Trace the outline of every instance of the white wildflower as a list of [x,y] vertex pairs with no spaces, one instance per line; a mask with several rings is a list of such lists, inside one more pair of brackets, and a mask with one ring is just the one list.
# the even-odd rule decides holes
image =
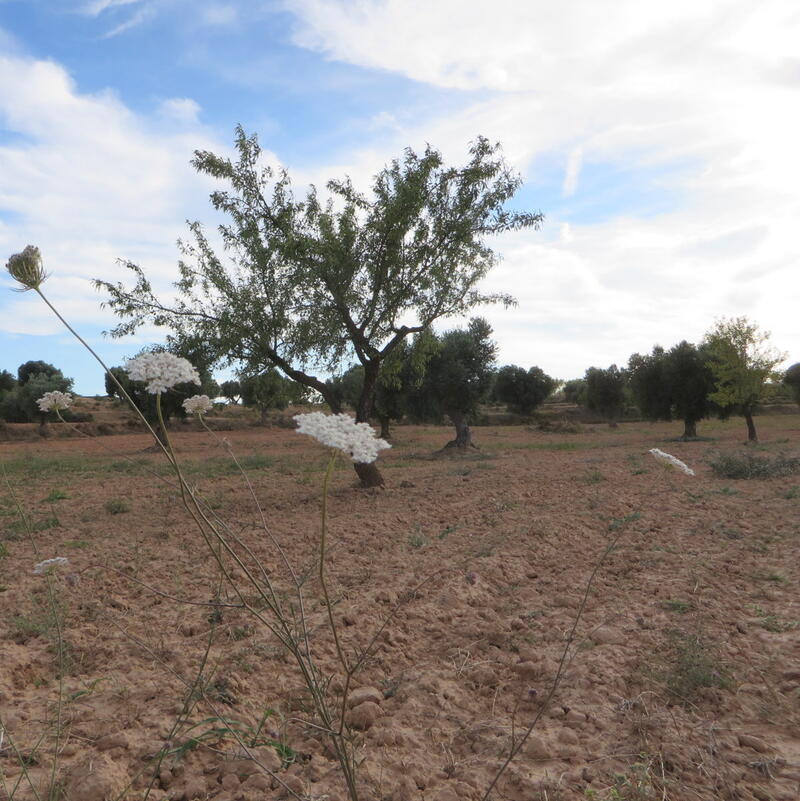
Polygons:
[[690,476],[694,476],[695,472],[684,463],[675,457],[657,448],[654,448],[649,451],[655,459],[667,465],[675,468]]
[[195,395],[183,401],[183,407],[187,414],[202,414],[212,409],[213,407],[213,403],[208,395]]
[[376,437],[372,428],[366,423],[357,423],[355,419],[346,414],[329,415],[319,412],[314,412],[309,414],[297,415],[293,418],[298,424],[297,432],[311,436],[324,445],[343,451],[355,462],[366,463],[374,462],[377,458],[379,451],[392,447],[385,441]]
[[59,391],[51,391],[46,393],[39,399],[36,402],[42,412],[67,409],[71,405],[73,398],[71,394]]
[[124,367],[132,380],[147,382],[146,390],[154,394],[164,392],[178,384],[189,383],[200,384],[199,374],[189,361],[183,358],[167,352],[143,353],[128,361]]
[[34,574],[41,575],[47,573],[51,567],[60,567],[68,565],[69,561],[66,557],[56,557],[47,559],[35,565],[33,571]]

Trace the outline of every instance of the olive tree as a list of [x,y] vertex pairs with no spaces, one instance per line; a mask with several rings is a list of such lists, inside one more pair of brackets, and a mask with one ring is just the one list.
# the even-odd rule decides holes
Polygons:
[[708,363],[715,380],[715,389],[709,398],[721,407],[733,408],[745,418],[750,443],[758,440],[753,418],[753,414],[762,396],[766,382],[772,376],[774,368],[786,357],[768,344],[770,333],[762,331],[745,317],[720,319],[706,335],[704,342],[707,349]]
[[624,408],[625,394],[625,372],[613,364],[609,368],[603,369],[590,367],[585,374],[586,385],[585,394],[587,409],[596,412],[606,419],[611,426],[616,426],[617,420],[622,414]]
[[649,355],[632,354],[628,367],[629,384],[634,401],[645,418],[651,420],[684,420],[683,439],[689,439],[697,437],[697,423],[711,413],[714,406],[709,397],[714,389],[713,375],[707,364],[707,355],[704,348],[683,341],[667,351],[657,345]]
[[259,410],[262,425],[266,423],[269,410],[274,409],[282,410],[291,404],[301,402],[303,398],[302,386],[286,378],[273,368],[269,368],[256,375],[242,376],[240,381],[242,402],[244,406],[254,407]]
[[527,372],[524,368],[514,365],[506,365],[499,369],[496,376],[494,391],[494,396],[500,401],[506,404],[508,408],[523,415],[530,415],[555,389],[560,382],[547,375],[538,367],[531,367]]
[[[352,357],[364,367],[364,379],[355,418],[365,422],[370,412],[382,363],[408,336],[445,317],[462,314],[482,303],[514,302],[507,294],[486,294],[477,287],[498,259],[486,239],[506,231],[540,226],[542,214],[507,210],[506,206],[522,183],[504,161],[497,146],[480,136],[472,145],[464,167],[446,167],[440,153],[428,146],[421,155],[409,149],[378,172],[367,195],[357,190],[349,178],[327,182],[327,200],[312,186],[301,200],[295,197],[287,170],[262,166],[258,140],[236,128],[236,160],[197,150],[192,164],[200,172],[229,185],[211,194],[212,206],[229,217],[219,230],[227,260],[216,252],[199,222],[191,223],[192,242],[184,244],[175,302],[158,297],[141,266],[127,263],[136,278],[132,287],[96,280],[96,285],[108,293],[107,305],[124,320],[111,333],[122,337],[148,322],[169,328],[175,337],[197,337],[209,346],[220,364],[238,364],[245,372],[257,374],[270,366],[323,397],[335,412],[340,408],[317,371],[335,372]],[[382,485],[383,478],[374,464],[354,465],[364,486]]]
[[233,379],[221,382],[220,389],[220,394],[234,404],[237,404],[241,399],[242,393],[242,389],[240,381]]
[[470,321],[467,329],[458,329],[445,332],[432,347],[424,377],[419,387],[412,395],[409,401],[413,416],[422,420],[439,420],[445,415],[449,417],[455,429],[456,437],[444,446],[465,449],[474,446],[469,425],[481,402],[485,401],[492,387],[496,345],[491,339],[492,329],[484,318],[475,318]]
[[795,402],[800,406],[800,362],[794,364],[787,369],[783,376],[783,382],[789,389]]

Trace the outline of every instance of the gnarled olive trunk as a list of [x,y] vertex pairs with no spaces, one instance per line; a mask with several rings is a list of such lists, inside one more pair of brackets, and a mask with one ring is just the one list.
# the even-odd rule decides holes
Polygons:
[[477,449],[478,446],[473,443],[470,428],[468,424],[466,415],[459,412],[449,412],[448,414],[455,428],[456,433],[456,437],[445,445],[445,448],[458,448],[464,450],[471,447]]
[[693,439],[697,437],[697,424],[695,420],[684,419],[684,428],[683,439]]
[[748,442],[757,442],[758,440],[757,434],[753,419],[752,410],[746,408],[743,414],[747,425],[748,435]]
[[379,417],[380,427],[380,437],[387,441],[391,439],[390,422],[390,417],[381,416]]

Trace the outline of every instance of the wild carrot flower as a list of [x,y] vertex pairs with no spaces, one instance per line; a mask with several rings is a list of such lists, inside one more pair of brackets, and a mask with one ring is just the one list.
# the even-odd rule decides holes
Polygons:
[[187,414],[202,414],[212,409],[213,407],[213,403],[208,395],[195,395],[183,401],[183,407]]
[[656,460],[681,471],[687,475],[694,476],[695,472],[684,463],[675,457],[657,448],[654,448],[649,451]]
[[297,432],[311,436],[324,445],[343,451],[355,462],[366,463],[373,462],[377,459],[379,451],[391,447],[387,442],[375,436],[373,429],[366,423],[357,423],[355,419],[346,414],[329,415],[319,412],[297,415],[293,418],[298,424]]
[[200,384],[200,379],[197,371],[188,360],[167,352],[144,353],[126,362],[125,369],[132,380],[147,382],[146,390],[153,394],[161,393],[181,383],[189,383]]
[[68,565],[69,561],[66,557],[55,557],[48,559],[34,565],[33,574],[40,575],[47,573],[51,567],[60,567]]
[[38,288],[47,276],[43,268],[42,256],[38,247],[28,245],[21,253],[13,254],[8,260],[6,267],[11,276],[22,285],[21,291]]
[[39,399],[36,402],[42,412],[67,409],[72,404],[73,398],[71,394],[59,391],[51,391],[46,393]]

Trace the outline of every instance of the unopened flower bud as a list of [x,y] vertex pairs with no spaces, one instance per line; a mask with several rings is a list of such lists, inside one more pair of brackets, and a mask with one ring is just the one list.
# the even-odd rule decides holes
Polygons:
[[44,270],[41,253],[38,247],[29,245],[21,252],[11,256],[8,261],[6,267],[11,276],[22,285],[24,291],[31,289],[38,289],[47,276]]

